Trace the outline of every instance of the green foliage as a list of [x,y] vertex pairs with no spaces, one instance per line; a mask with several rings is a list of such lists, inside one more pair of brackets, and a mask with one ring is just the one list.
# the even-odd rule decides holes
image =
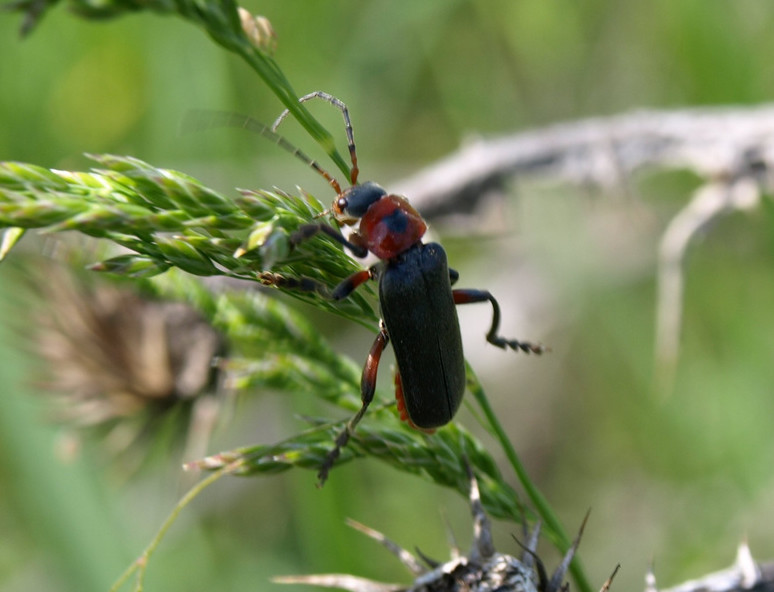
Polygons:
[[[154,167],[131,157],[92,156],[104,168],[82,173],[58,171],[21,163],[0,163],[0,223],[14,236],[17,229],[37,228],[49,232],[75,231],[109,241],[135,252],[112,257],[93,265],[92,269],[135,278],[149,278],[173,268],[196,276],[220,275],[253,281],[269,276],[309,277],[323,286],[333,286],[358,268],[334,240],[321,236],[291,249],[290,236],[301,225],[325,213],[320,203],[309,195],[304,199],[264,191],[246,192],[232,201],[184,174]],[[335,354],[311,325],[282,304],[251,291],[208,294],[204,288],[173,273],[155,287],[160,296],[182,298],[195,304],[225,336],[236,353],[221,365],[231,390],[270,389],[318,397],[352,413],[359,408],[360,370],[356,364]],[[393,409],[373,411],[342,454],[339,464],[363,455],[378,458],[399,469],[424,476],[467,495],[469,484],[463,460],[467,459],[480,478],[483,503],[491,515],[519,521],[528,513],[513,489],[502,478],[491,455],[467,432],[452,422],[429,437],[401,423]],[[318,470],[343,424],[311,420],[317,426],[277,444],[247,447],[214,456],[191,466],[217,470],[237,462],[241,475],[276,473],[294,466]],[[375,316],[368,300],[358,293],[339,306],[320,293],[287,290],[288,294],[364,324],[373,324]],[[529,481],[525,471],[516,470],[557,545],[565,551],[570,542],[546,503]],[[471,370],[468,378],[492,429],[505,447],[510,445]],[[583,583],[583,575],[576,566],[576,577]],[[519,463],[511,448],[511,463]],[[164,291],[171,281],[172,294]]]
[[[150,278],[174,268],[198,276],[222,275],[242,279],[259,279],[282,288],[284,275],[309,278],[322,288],[314,291],[289,291],[292,295],[367,325],[377,319],[368,301],[358,293],[340,307],[326,300],[327,288],[353,272],[353,265],[339,246],[322,237],[293,248],[289,237],[300,225],[324,214],[322,204],[308,195],[304,200],[266,191],[243,192],[241,198],[229,199],[180,172],[156,168],[131,157],[91,156],[103,168],[78,174],[9,161],[0,166],[0,225],[6,227],[1,250],[4,257],[26,229],[35,228],[51,232],[74,231],[110,241],[131,251],[94,264],[93,269],[136,278]],[[299,320],[270,306],[242,307],[241,312],[263,310],[265,314],[225,315],[236,322],[224,328],[227,339],[244,327],[263,332],[268,351],[262,358],[229,361],[226,369],[236,386],[305,390],[350,410],[358,408],[359,381],[349,365],[345,378],[336,372],[348,364],[336,360],[318,339],[308,339],[311,330],[299,330]],[[366,425],[343,455],[342,462],[360,455],[376,456],[405,471],[422,474],[465,495],[469,485],[462,458],[468,458],[475,469],[482,471],[482,496],[488,511],[495,516],[507,516],[518,522],[527,511],[496,470],[494,461],[468,434],[452,424],[430,439],[399,424],[393,415],[392,426],[370,431]],[[97,3],[77,1],[72,4],[76,12],[88,18],[112,17],[140,9],[178,15],[201,26],[221,46],[241,56],[347,176],[350,170],[335,148],[330,135],[306,111],[274,60],[245,35],[236,5],[230,0],[138,4],[133,2]],[[339,426],[317,427],[278,445],[256,447],[222,455],[230,465],[238,457],[245,474],[276,471],[290,466],[319,467]],[[529,484],[525,487],[562,552],[571,542],[536,489]],[[23,31],[29,32],[51,4],[33,0],[22,0],[9,7],[27,13]],[[494,414],[488,414],[489,425],[507,449],[510,445]],[[581,589],[589,589],[576,560],[573,571]],[[509,455],[520,479],[526,479],[511,448]]]
[[[299,226],[323,212],[322,205],[309,195],[305,200],[271,192],[246,192],[232,201],[184,174],[154,167],[133,158],[110,156],[94,157],[105,168],[86,173],[59,172],[21,163],[0,163],[0,223],[8,228],[36,228],[51,232],[74,231],[111,241],[136,253],[115,256],[93,265],[93,269],[136,278],[148,278],[173,268],[198,276],[220,275],[256,281],[267,270],[293,277],[309,277],[331,287],[358,268],[337,243],[323,236],[307,241],[291,251],[287,238]],[[178,273],[150,286],[159,296],[190,300],[220,330],[237,353],[222,363],[231,390],[273,389],[317,397],[351,412],[359,409],[360,367],[335,353],[312,325],[283,304],[253,290],[211,293]],[[460,459],[467,457],[481,475],[484,500],[493,515],[518,520],[524,511],[514,491],[504,483],[490,455],[464,429],[452,424],[429,437],[400,423],[393,409],[369,413],[371,421],[358,430],[351,445],[344,451],[340,463],[362,455],[379,458],[402,470],[424,475],[467,496],[469,484]],[[241,458],[245,462],[238,474],[268,473],[293,466],[318,469],[343,423],[320,425],[277,445],[244,448],[217,457],[227,464]],[[347,303],[335,304],[317,294],[288,289],[287,293],[369,326],[375,319],[369,300],[356,293]],[[222,465],[209,458],[201,466],[219,469]]]
[[[246,191],[233,199],[229,199],[188,176],[179,172],[155,168],[135,158],[103,155],[91,157],[106,168],[83,173],[49,170],[33,165],[10,162],[0,163],[0,223],[16,242],[21,234],[17,229],[37,228],[49,232],[78,231],[93,237],[107,239],[135,253],[115,256],[95,264],[92,269],[133,277],[150,277],[174,267],[199,276],[223,275],[234,278],[256,280],[267,270],[293,277],[308,277],[331,287],[359,268],[336,243],[324,237],[314,238],[290,252],[289,236],[299,225],[311,221],[323,212],[323,205],[310,196],[300,199],[276,192]],[[334,305],[320,294],[290,291],[291,295],[316,304],[322,308],[367,324],[376,320],[371,305],[360,293],[341,305]]]
[[[273,58],[263,49],[252,42],[245,33],[235,2],[231,0],[170,0],[149,1],[119,0],[113,1],[73,0],[71,4],[72,9],[85,18],[96,19],[112,18],[136,11],[152,11],[162,14],[177,15],[203,28],[212,39],[222,47],[240,56],[250,65],[313,139],[318,142],[341,171],[347,174],[350,168],[336,149],[331,135],[315,120],[298,100],[297,95]],[[25,12],[25,20],[21,31],[26,34],[35,26],[44,13],[56,4],[59,0],[19,0],[6,5],[7,9]]]
[[[521,183],[499,231],[518,232],[518,240],[497,240],[496,269],[488,243],[444,238],[466,285],[486,271],[486,287],[505,283],[524,256],[550,281],[551,304],[540,314],[562,330],[544,338],[556,352],[535,367],[488,355],[484,379],[502,423],[549,498],[572,523],[591,505],[593,512],[581,550],[597,583],[620,561],[625,565],[615,587],[637,588],[649,558],[655,557],[659,584],[672,583],[727,564],[735,540],[747,532],[754,552],[765,553],[770,540],[769,418],[772,344],[772,219],[744,214],[720,223],[690,255],[686,299],[686,330],[677,388],[668,402],[651,396],[655,236],[688,196],[685,183],[648,187],[635,178],[627,188],[627,200],[564,187],[548,191]],[[249,6],[270,16],[280,36],[279,55],[302,93],[323,88],[346,100],[355,119],[361,162],[371,178],[385,182],[451,150],[469,133],[497,134],[580,117],[648,107],[758,103],[770,100],[774,81],[768,74],[774,12],[762,3],[655,2],[642,4],[490,1],[426,3],[290,2],[270,0]],[[18,21],[4,15],[0,151],[5,157],[73,169],[85,169],[76,156],[86,150],[136,154],[153,163],[172,163],[220,188],[305,184],[313,176],[282,156],[255,162],[255,154],[274,148],[246,141],[181,142],[174,136],[178,121],[189,108],[206,106],[273,116],[278,107],[264,104],[253,71],[204,48],[201,37],[170,19],[134,17],[91,28],[54,10],[32,37],[21,44],[13,33]],[[332,479],[322,493],[315,490],[308,472],[286,472],[283,478],[243,484],[240,495],[213,501],[206,541],[186,527],[185,571],[173,561],[154,561],[156,575],[168,568],[167,584],[251,589],[272,574],[326,569],[332,558],[384,569],[369,548],[356,549],[341,526],[344,515],[355,516],[410,545],[425,549],[442,538],[434,510],[440,502],[453,520],[463,506],[417,494],[406,508],[403,476],[360,462],[347,480]],[[22,391],[17,335],[3,341],[2,477],[1,516],[10,517],[9,546],[0,566],[16,582],[36,560],[50,572],[53,545],[62,540],[66,568],[110,566],[109,544],[94,544],[98,530],[80,531],[83,520],[57,524],[81,507],[96,515],[106,495],[87,497],[61,479],[74,471],[45,465],[51,450],[38,444],[40,413],[21,421],[8,408]],[[136,526],[137,516],[155,516],[144,497],[140,508],[115,504],[109,540],[129,540],[120,524],[147,532],[158,523]],[[157,273],[159,259],[130,252],[112,260],[118,271]],[[210,552],[216,541],[222,570],[205,581],[190,561],[191,552]],[[266,227],[223,230],[240,246],[261,245]],[[213,237],[172,230],[212,263]],[[260,195],[245,193],[240,208],[256,219],[267,219]],[[25,230],[17,225],[0,232],[0,257],[15,245]],[[87,458],[84,482],[106,487],[103,469]],[[380,407],[361,427],[367,431],[393,419]],[[134,540],[114,554],[129,560],[143,541]],[[102,589],[71,575],[71,590]],[[250,443],[259,425],[233,436]],[[337,247],[317,237],[312,250]],[[44,497],[29,494],[29,474]],[[69,571],[52,576],[64,590]],[[291,363],[266,370],[279,378]],[[281,239],[268,258],[280,262]],[[27,2],[32,14],[49,3]],[[155,285],[170,278],[169,272],[151,278]],[[252,343],[251,330],[245,325],[243,344]],[[72,506],[54,506],[64,494]],[[390,392],[378,392],[379,402],[391,399]],[[523,283],[513,291],[532,293]],[[326,533],[317,542],[308,532]],[[345,402],[356,404],[356,389]],[[12,289],[4,275],[0,288]]]

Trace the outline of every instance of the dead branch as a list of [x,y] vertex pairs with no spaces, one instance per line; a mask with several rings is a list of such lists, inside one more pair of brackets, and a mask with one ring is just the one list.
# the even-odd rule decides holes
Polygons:
[[466,142],[458,151],[432,164],[410,177],[392,184],[390,188],[410,197],[428,218],[452,211],[467,211],[489,190],[499,188],[511,178],[542,178],[571,183],[593,184],[602,188],[618,188],[624,179],[643,169],[664,170],[684,169],[693,171],[703,179],[716,180],[745,176],[761,177],[774,161],[774,105],[766,105],[752,108],[702,108],[671,111],[640,111],[609,117],[597,117],[491,139],[477,139]]
[[561,183],[591,185],[607,191],[626,188],[627,183],[639,171],[689,170],[706,181],[666,228],[659,249],[656,349],[657,386],[661,392],[669,392],[678,356],[682,313],[683,268],[686,252],[693,238],[721,216],[757,205],[762,193],[770,192],[774,179],[774,105],[747,108],[702,108],[671,111],[643,111],[560,124],[493,139],[478,139],[469,142],[456,152],[392,186],[397,192],[410,196],[427,218],[471,212],[484,197],[501,192],[505,184],[514,179],[538,178]]

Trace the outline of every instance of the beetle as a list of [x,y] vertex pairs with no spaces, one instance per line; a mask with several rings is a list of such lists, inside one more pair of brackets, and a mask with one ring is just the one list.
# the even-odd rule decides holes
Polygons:
[[[358,227],[346,237],[337,229],[323,222],[301,225],[290,237],[291,248],[322,232],[362,259],[372,252],[379,260],[377,264],[355,273],[338,284],[329,295],[334,300],[345,299],[368,280],[377,280],[381,318],[379,331],[366,359],[361,379],[361,408],[347,423],[319,470],[318,477],[321,486],[373,399],[380,359],[388,343],[392,342],[396,362],[395,393],[400,417],[412,427],[429,432],[450,422],[460,406],[466,386],[465,362],[456,305],[489,301],[493,311],[491,326],[486,336],[488,342],[500,348],[539,354],[547,350],[541,345],[499,336],[500,310],[498,302],[488,290],[452,288],[459,274],[448,266],[446,252],[439,243],[422,241],[428,225],[404,197],[392,194],[374,182],[358,183],[359,170],[353,131],[347,106],[333,95],[318,90],[300,98],[301,103],[318,97],[341,110],[345,125],[351,163],[349,188],[342,189],[338,181],[317,163],[275,132],[288,113],[286,109],[269,129],[251,118],[227,119],[220,124],[246,127],[268,137],[306,163],[327,180],[337,194],[329,211],[341,226]],[[283,287],[311,290],[316,289],[314,282],[280,278],[269,273],[264,281]]]

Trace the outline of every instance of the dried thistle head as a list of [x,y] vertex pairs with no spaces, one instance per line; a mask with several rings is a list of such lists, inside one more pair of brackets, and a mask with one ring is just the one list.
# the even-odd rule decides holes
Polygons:
[[216,374],[213,361],[224,348],[223,339],[200,313],[185,303],[153,299],[138,291],[136,287],[106,279],[80,276],[64,268],[47,263],[26,277],[37,297],[28,314],[31,327],[24,332],[31,337],[31,345],[43,360],[44,366],[38,385],[55,398],[54,418],[72,428],[93,428],[113,435],[115,452],[120,452],[144,435],[150,435],[158,420],[189,415],[197,400],[213,393]]
[[[548,576],[543,563],[536,552],[540,531],[540,523],[536,525],[529,537],[520,558],[497,552],[492,542],[491,525],[481,503],[478,484],[471,470],[470,500],[474,524],[474,539],[471,551],[466,555],[452,549],[452,559],[444,563],[436,562],[421,555],[421,560],[380,533],[351,520],[349,525],[381,543],[401,561],[415,578],[409,587],[393,584],[378,582],[346,574],[336,574],[280,577],[273,580],[279,583],[302,583],[357,592],[492,592],[562,592],[570,586],[563,580],[577,549],[583,529],[582,525],[579,534],[552,576]],[[609,579],[602,590],[609,588]]]

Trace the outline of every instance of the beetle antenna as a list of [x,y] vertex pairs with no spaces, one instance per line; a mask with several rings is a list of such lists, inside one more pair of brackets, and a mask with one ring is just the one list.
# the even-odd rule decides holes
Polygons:
[[338,195],[343,192],[338,181],[317,162],[271,128],[252,117],[224,111],[194,109],[185,114],[181,127],[181,133],[188,133],[222,127],[236,127],[243,128],[260,135],[270,140],[312,168],[328,182]]
[[[318,98],[326,101],[338,108],[341,112],[344,120],[348,144],[348,148],[352,165],[350,173],[350,184],[356,186],[359,172],[354,135],[348,108],[345,103],[332,95],[322,91],[316,91],[299,98],[299,102],[303,103],[314,98]],[[277,128],[289,114],[289,110],[285,109],[275,121],[271,127],[271,132],[276,132]]]

